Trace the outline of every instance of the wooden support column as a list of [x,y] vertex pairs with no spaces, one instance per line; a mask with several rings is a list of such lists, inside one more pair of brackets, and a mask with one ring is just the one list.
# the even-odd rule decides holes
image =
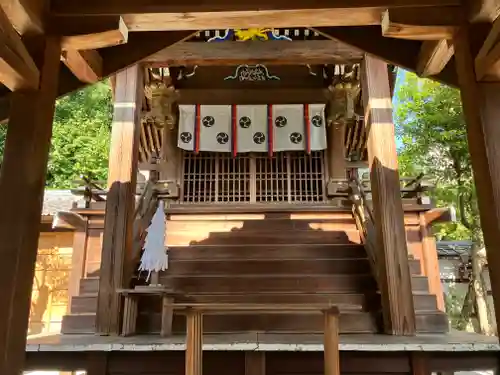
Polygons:
[[346,124],[343,122],[333,123],[327,128],[328,142],[328,147],[327,151],[329,171],[329,177],[331,180],[346,179],[345,151],[345,145],[344,141]]
[[408,263],[408,255],[404,222],[404,215],[400,191],[399,178],[391,100],[388,72],[386,63],[367,54],[362,64],[362,93],[365,111],[365,124],[368,135],[368,157],[370,168],[374,215],[380,263],[378,264],[380,277],[379,284],[382,300],[385,333],[399,335],[415,335],[415,313],[413,303],[411,281]]
[[202,375],[203,363],[202,359],[203,335],[203,314],[199,311],[190,310],[187,314],[186,352],[185,356],[185,375]]
[[411,370],[412,375],[429,375],[432,373],[428,365],[428,361],[425,354],[420,352],[410,352],[410,356]]
[[83,226],[76,228],[73,239],[72,270],[70,276],[68,291],[70,299],[70,306],[72,298],[79,295],[80,285],[80,281],[85,275],[86,255],[88,239],[88,226],[89,218],[85,216]]
[[420,260],[424,275],[427,277],[429,286],[429,292],[436,296],[438,311],[446,312],[443,292],[442,288],[436,244],[435,239],[432,233],[432,229],[426,221],[424,212],[419,214],[421,240],[422,238],[422,256]]
[[474,61],[471,50],[469,25],[463,24],[454,37],[455,57],[463,107],[467,128],[468,143],[477,195],[481,222],[490,272],[492,291],[496,313],[497,327],[500,327],[500,254],[498,250],[500,246],[500,128],[497,123],[500,113],[500,84],[496,83],[477,84],[474,68]]
[[340,363],[339,340],[339,328],[338,309],[334,308],[324,312],[324,375],[340,375]]
[[41,72],[41,80],[38,89],[18,91],[12,94],[6,144],[0,174],[0,315],[0,375],[17,375],[22,373],[25,354],[26,336],[30,306],[30,299],[36,258],[45,181],[52,128],[53,115],[58,85],[59,62],[61,50],[59,40],[55,38],[47,38],[43,42],[39,67]]
[[86,370],[87,375],[108,375],[108,352],[89,352],[87,360],[88,364]]
[[255,351],[250,352],[245,352],[245,375],[265,375],[266,371],[265,352]]
[[143,91],[142,69],[136,65],[117,73],[111,146],[109,161],[108,184],[109,192],[107,196],[102,255],[99,287],[98,306],[96,320],[96,332],[105,335],[119,333],[121,304],[120,297],[115,291],[119,288],[128,288],[130,279],[132,267],[131,262],[133,235],[133,217],[134,213],[140,129],[139,115],[141,110]]

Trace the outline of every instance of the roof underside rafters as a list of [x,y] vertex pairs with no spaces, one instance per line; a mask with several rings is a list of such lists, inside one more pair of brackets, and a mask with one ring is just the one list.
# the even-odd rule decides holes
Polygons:
[[[29,54],[31,50],[23,44],[34,35],[44,33],[62,36],[64,50],[61,63],[60,96],[110,75],[128,66],[145,60],[157,65],[165,64],[174,65],[227,65],[248,62],[284,65],[298,61],[303,64],[358,62],[363,53],[373,54],[393,64],[452,85],[457,83],[454,64],[453,47],[449,39],[461,21],[462,14],[468,13],[470,21],[477,23],[477,66],[478,79],[499,80],[500,72],[497,62],[500,58],[499,23],[492,24],[498,16],[500,0],[470,0],[465,8],[459,0],[319,0],[312,5],[296,0],[256,0],[250,4],[226,0],[214,0],[200,4],[194,0],[171,1],[155,0],[53,0],[35,0],[28,2],[17,0],[0,0],[10,27],[19,33],[18,38],[4,26],[0,30],[0,35],[10,46],[0,52],[0,80],[12,89],[30,84],[37,74]],[[268,26],[311,29],[323,38],[305,38],[275,49],[263,44],[233,43],[224,51],[220,45],[200,45],[194,50],[190,42],[183,43],[201,30]],[[0,118],[5,119],[8,113],[8,88],[0,87]]]

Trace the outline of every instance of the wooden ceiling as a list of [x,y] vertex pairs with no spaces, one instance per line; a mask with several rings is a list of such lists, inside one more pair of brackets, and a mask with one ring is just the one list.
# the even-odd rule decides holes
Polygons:
[[[249,3],[230,0],[214,0],[203,2],[196,0],[33,0],[0,0],[0,83],[0,120],[8,116],[10,91],[38,87],[39,72],[32,41],[43,34],[62,38],[61,73],[58,94],[63,95],[140,61],[158,65],[186,65],[190,64],[227,65],[253,62],[282,65],[294,63],[307,64],[336,63],[358,61],[365,52],[375,55],[393,64],[452,85],[457,83],[451,38],[457,27],[466,22],[470,23],[474,33],[473,49],[476,54],[476,72],[478,80],[496,81],[500,79],[500,46],[498,42],[500,23],[497,19],[500,7],[500,0],[470,0],[464,4],[459,0],[317,0],[313,2],[294,0],[255,0]],[[194,40],[201,30],[235,28],[304,27],[323,38],[297,40],[284,44],[249,42],[241,43],[231,42],[223,48],[220,44],[193,45],[187,40]]]

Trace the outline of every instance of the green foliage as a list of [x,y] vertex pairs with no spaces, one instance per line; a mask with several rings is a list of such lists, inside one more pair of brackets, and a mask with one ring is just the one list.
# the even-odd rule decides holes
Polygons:
[[58,100],[54,118],[52,143],[48,167],[47,186],[53,188],[66,188],[72,186],[72,181],[82,174],[90,175],[96,179],[106,179],[107,173],[112,111],[111,91],[107,83],[99,83],[79,91]]
[[445,295],[445,299],[446,311],[449,318],[450,322],[452,328],[458,330],[466,330],[467,326],[467,319],[464,318],[462,314],[462,309],[466,295],[466,290],[460,290],[457,286],[457,284],[449,284],[447,292]]
[[422,172],[436,184],[437,188],[433,193],[433,197],[438,206],[454,205],[457,209],[458,223],[442,225],[437,232],[438,238],[450,240],[457,239],[473,239],[479,244],[481,240],[481,233],[479,223],[476,198],[467,141],[466,126],[463,116],[459,91],[455,89],[427,79],[419,79],[416,75],[407,73],[404,82],[400,87],[397,93],[399,102],[396,112],[396,132],[402,143],[399,153],[400,168],[403,175],[415,175]]
[[[96,179],[106,179],[107,174],[112,112],[111,90],[107,83],[99,83],[73,93],[57,101],[53,125],[53,131],[46,183],[47,188],[68,188],[73,186],[72,182],[82,174],[89,175]],[[0,164],[2,159],[6,135],[6,126],[0,124]]]

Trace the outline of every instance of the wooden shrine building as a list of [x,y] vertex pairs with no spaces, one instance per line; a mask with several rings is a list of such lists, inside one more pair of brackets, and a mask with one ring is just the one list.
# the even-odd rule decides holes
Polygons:
[[[224,372],[253,375],[318,374],[428,374],[432,372],[498,368],[498,339],[448,331],[431,224],[451,218],[447,209],[433,207],[422,178],[399,178],[391,103],[397,66],[461,89],[495,305],[500,309],[500,133],[497,122],[500,94],[498,0],[321,0],[310,2],[271,0],[248,3],[220,0],[210,2],[143,0],[0,0],[0,119],[9,122],[0,181],[0,375],[18,375],[23,369],[86,370],[88,375],[163,374],[209,375]],[[56,98],[110,76],[114,89],[114,114],[107,188],[86,187],[86,206],[73,209],[72,221],[63,224],[75,229],[70,283],[71,307],[62,322],[62,334],[25,341],[54,108]],[[168,248],[162,272],[138,272],[146,231],[156,212],[166,217],[161,233]]]

